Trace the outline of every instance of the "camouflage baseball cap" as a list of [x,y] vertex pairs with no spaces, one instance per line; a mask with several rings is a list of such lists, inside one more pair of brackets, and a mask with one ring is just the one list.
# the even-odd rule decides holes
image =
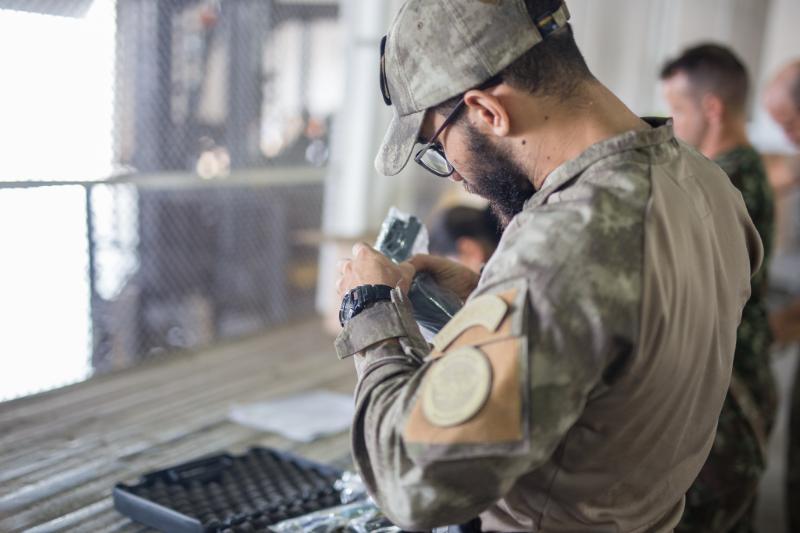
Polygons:
[[375,162],[376,170],[385,175],[395,175],[403,169],[410,158],[427,110],[490,79],[535,45],[566,24],[569,18],[569,11],[564,3],[555,11],[532,21],[523,0],[408,0],[401,9],[381,45],[381,90],[385,103],[393,107],[394,114]]

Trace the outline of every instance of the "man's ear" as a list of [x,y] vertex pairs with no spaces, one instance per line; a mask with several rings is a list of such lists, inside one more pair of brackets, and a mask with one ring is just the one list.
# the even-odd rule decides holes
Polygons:
[[510,118],[508,111],[501,101],[492,92],[481,90],[470,90],[465,93],[464,98],[468,113],[472,119],[471,122],[476,124],[479,130],[489,131],[499,137],[503,137],[508,136],[511,129]]
[[701,106],[704,114],[707,120],[713,122],[718,123],[722,121],[725,111],[725,105],[721,98],[711,93],[707,93],[702,97]]

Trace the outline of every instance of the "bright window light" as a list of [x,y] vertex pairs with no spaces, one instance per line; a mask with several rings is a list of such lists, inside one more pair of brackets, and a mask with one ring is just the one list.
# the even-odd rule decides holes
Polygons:
[[0,85],[0,144],[3,156],[0,166],[0,181],[56,180],[85,180],[106,178],[112,169],[112,137],[115,37],[115,2],[110,0],[95,1],[84,18],[71,18],[0,9],[0,69],[3,81]]
[[81,186],[26,188],[3,186],[2,182],[98,180],[109,176],[112,168],[115,19],[115,2],[111,0],[96,0],[84,18],[70,18],[0,9],[0,138],[3,156],[0,162],[0,325],[0,401],[84,379],[90,372],[91,334],[85,191]]

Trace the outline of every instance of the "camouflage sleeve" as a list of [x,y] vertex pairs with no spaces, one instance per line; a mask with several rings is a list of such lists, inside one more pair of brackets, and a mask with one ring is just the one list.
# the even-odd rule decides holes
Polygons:
[[[353,455],[369,491],[387,515],[404,529],[416,530],[469,521],[503,497],[520,477],[546,462],[583,410],[588,395],[598,382],[604,363],[593,357],[591,329],[596,325],[595,310],[589,300],[580,309],[558,310],[547,295],[533,303],[528,279],[518,278],[484,287],[434,339],[434,346],[421,363],[399,342],[403,337],[374,344],[357,355],[359,375],[352,438]],[[410,313],[410,306],[399,291],[395,291],[393,304],[367,310],[369,323],[404,322],[390,317]],[[419,331],[408,331],[408,337],[416,337]]]
[[562,203],[520,213],[504,234],[503,241],[483,273],[479,287],[463,308],[434,339],[432,350],[423,344],[406,299],[395,289],[392,302],[373,307],[355,318],[344,336],[351,340],[339,353],[355,353],[359,375],[351,443],[355,459],[371,495],[394,522],[409,531],[469,521],[504,497],[519,478],[547,462],[584,410],[589,395],[602,394],[632,354],[638,338],[640,304],[644,207],[649,194],[645,185],[604,190],[591,186],[574,186],[560,194]]
[[[765,264],[768,263],[771,252],[774,229],[774,203],[772,190],[760,155],[753,148],[742,148],[733,151],[722,157],[717,161],[729,177],[732,183],[741,194],[747,210],[758,232],[764,247]],[[760,283],[766,286],[766,268],[762,268],[760,273],[763,279]],[[766,287],[756,287],[757,290],[766,290]]]
[[[525,384],[527,340],[523,334],[525,292],[512,290],[500,296],[491,294],[468,305],[437,338],[437,343],[421,365],[405,352],[398,341],[380,342],[356,357],[359,379],[356,395],[356,415],[352,432],[354,458],[370,493],[389,517],[404,529],[416,531],[470,520],[501,498],[513,485],[517,477],[548,457],[561,433],[549,424],[537,424],[541,437],[533,446],[525,413],[530,398]],[[366,320],[376,323],[384,322],[393,314],[410,314],[410,307],[397,290],[392,306],[372,310]],[[563,409],[576,414],[563,416],[549,415],[556,427],[562,422],[568,427],[580,409],[581,402],[576,394],[574,405],[563,404]]]

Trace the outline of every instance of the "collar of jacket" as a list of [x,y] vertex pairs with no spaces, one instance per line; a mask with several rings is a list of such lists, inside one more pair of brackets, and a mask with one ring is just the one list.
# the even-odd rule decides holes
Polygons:
[[562,186],[597,162],[615,154],[656,145],[672,141],[676,142],[671,119],[646,117],[642,119],[650,125],[651,129],[627,132],[592,145],[578,157],[564,163],[549,174],[543,183],[542,188],[533,195],[524,205],[524,210],[544,204],[548,197],[559,190]]

